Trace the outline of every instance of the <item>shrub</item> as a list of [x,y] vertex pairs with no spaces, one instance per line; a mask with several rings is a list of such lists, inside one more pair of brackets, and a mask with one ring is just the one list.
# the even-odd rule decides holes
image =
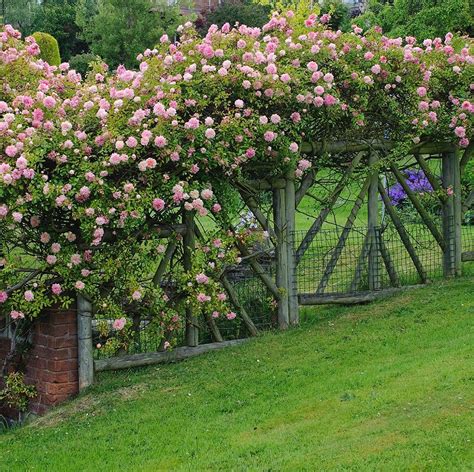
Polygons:
[[83,76],[81,77],[85,77],[87,73],[91,70],[91,63],[92,63],[98,60],[98,56],[90,53],[82,53],[84,54],[79,54],[72,57],[69,59],[70,68],[75,70]]
[[24,374],[19,372],[12,372],[6,376],[4,380],[5,386],[0,392],[0,404],[3,404],[20,412],[26,411],[30,399],[34,398],[37,394],[34,386],[25,384],[24,378]]
[[60,65],[61,61],[59,50],[59,46],[57,40],[51,35],[47,33],[36,32],[31,36],[33,36],[40,49],[40,53],[39,57],[51,65],[58,66]]

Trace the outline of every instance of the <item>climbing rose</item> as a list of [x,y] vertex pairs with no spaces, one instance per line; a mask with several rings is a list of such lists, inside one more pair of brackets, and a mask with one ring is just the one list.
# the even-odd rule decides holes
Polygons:
[[52,284],[51,289],[53,294],[57,295],[61,294],[62,290],[62,288],[60,284],[56,283],[54,284]]
[[152,203],[152,205],[155,211],[160,211],[164,209],[165,205],[165,201],[159,198],[155,198]]
[[125,327],[126,322],[126,318],[122,318],[124,317],[114,320],[113,325],[113,329],[120,331]]

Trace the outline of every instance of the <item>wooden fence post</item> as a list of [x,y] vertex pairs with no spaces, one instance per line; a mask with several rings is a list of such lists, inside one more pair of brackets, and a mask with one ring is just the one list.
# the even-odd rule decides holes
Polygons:
[[[192,254],[195,248],[195,242],[194,213],[193,211],[183,210],[183,222],[186,226],[186,230],[183,239],[183,266],[185,271],[192,271]],[[199,331],[197,318],[194,316],[192,308],[190,305],[186,304],[185,313],[186,311],[186,322],[185,337],[187,346],[193,347],[199,345]]]
[[77,325],[78,347],[78,369],[79,391],[83,390],[93,383],[94,375],[93,344],[92,346],[92,306],[90,301],[80,294],[77,294]]
[[273,188],[273,201],[274,223],[276,239],[275,253],[276,259],[276,284],[280,292],[280,297],[278,301],[278,322],[280,330],[288,328],[289,322],[289,306],[288,301],[289,297],[288,276],[288,240],[285,236],[286,212],[286,194],[285,189]]
[[288,297],[289,309],[289,320],[292,325],[295,325],[299,323],[299,315],[298,292],[296,268],[296,262],[295,245],[294,241],[295,237],[295,229],[296,225],[295,221],[296,205],[296,196],[294,174],[288,176],[286,182],[285,196],[286,212],[286,225],[285,238],[288,242],[287,246],[288,274],[288,287],[289,293]]
[[443,188],[448,192],[448,197],[443,205],[442,219],[443,229],[443,234],[446,244],[443,256],[443,267],[445,276],[454,276],[461,275],[462,248],[461,233],[462,211],[460,173],[459,152],[455,152],[443,153],[442,164],[442,174]]
[[379,213],[378,186],[378,172],[377,163],[378,159],[376,153],[370,152],[368,162],[370,167],[369,171],[371,175],[370,183],[368,191],[368,239],[369,243],[368,266],[368,280],[369,290],[379,290],[381,286],[380,282],[379,259],[378,237]]

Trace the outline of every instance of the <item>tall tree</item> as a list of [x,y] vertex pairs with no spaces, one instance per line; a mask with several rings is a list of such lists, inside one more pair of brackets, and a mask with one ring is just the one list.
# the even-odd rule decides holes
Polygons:
[[88,51],[87,43],[80,38],[81,33],[80,29],[76,23],[76,10],[77,0],[47,0],[37,9],[31,27],[32,30],[48,33],[55,37],[58,41],[62,58],[67,61],[71,56]]
[[376,0],[372,0],[366,13],[357,18],[355,22],[362,27],[366,28],[376,25],[381,26],[386,34],[393,37],[398,36],[414,36],[421,40],[427,38],[442,37],[448,32],[474,35],[474,5],[472,0],[394,0],[393,4],[387,4]]
[[179,2],[170,6],[165,2],[159,3],[153,0],[97,0],[97,12],[91,19],[84,31],[85,37],[90,46],[91,51],[104,59],[107,63],[113,67],[123,64],[129,67],[136,66],[136,55],[148,48],[153,48],[163,34],[175,35],[176,27],[185,20],[182,16]]
[[253,27],[260,27],[269,21],[271,9],[269,5],[264,5],[252,3],[251,0],[228,0],[221,4],[216,8],[208,12],[204,12],[202,16],[196,23],[200,31],[205,33],[211,24],[217,24],[220,28],[223,24],[228,23],[233,26],[235,23],[244,24]]
[[35,12],[38,7],[38,3],[37,0],[0,0],[0,5],[1,9],[0,14],[2,18],[2,22],[5,24],[10,24],[21,31],[22,33],[26,34],[30,33],[31,25]]

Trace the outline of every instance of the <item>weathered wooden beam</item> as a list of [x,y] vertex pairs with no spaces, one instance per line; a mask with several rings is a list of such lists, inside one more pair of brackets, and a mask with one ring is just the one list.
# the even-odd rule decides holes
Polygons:
[[462,244],[461,233],[462,213],[461,196],[460,167],[459,152],[443,153],[442,168],[442,174],[443,188],[448,192],[448,196],[443,206],[443,235],[446,242],[443,252],[443,267],[445,276],[455,276],[461,274],[462,266]]
[[370,177],[370,182],[368,190],[368,200],[367,204],[368,214],[368,238],[370,247],[368,257],[368,280],[369,290],[376,290],[380,289],[380,280],[378,250],[378,242],[377,231],[379,223],[379,210],[378,187],[378,170],[377,166],[378,160],[377,156],[375,152],[371,152],[369,155]]
[[231,303],[236,307],[237,313],[242,319],[248,331],[251,336],[256,336],[260,333],[242,304],[241,304],[236,291],[230,282],[224,274],[221,278],[221,282],[229,296]]
[[183,224],[173,224],[175,225],[170,225],[162,226],[164,225],[154,226],[153,231],[157,233],[159,237],[166,238],[174,236],[177,234],[184,235],[186,231],[186,226]]
[[332,304],[343,305],[365,304],[376,300],[386,298],[403,291],[423,287],[423,285],[412,285],[414,286],[397,287],[389,288],[377,291],[359,292],[361,293],[346,295],[318,295],[313,293],[303,294],[299,294],[299,301],[300,305],[308,306]]
[[272,294],[276,300],[279,300],[281,295],[279,290],[277,286],[272,279],[258,262],[255,257],[251,257],[250,258],[251,254],[247,247],[236,236],[235,243],[242,256],[247,257],[250,265],[255,274],[258,276],[267,288]]
[[[187,228],[183,239],[183,269],[188,272],[192,271],[192,256],[195,249],[195,231],[194,212],[192,211],[183,210],[183,222]],[[187,346],[197,346],[199,343],[199,334],[198,321],[190,304],[186,304],[185,312],[186,316],[185,338]]]
[[223,342],[223,337],[215,321],[215,320],[209,312],[207,312],[205,318],[210,332],[215,342]]
[[296,201],[295,182],[293,176],[289,175],[287,179],[287,183],[285,191],[286,217],[286,227],[285,236],[287,240],[287,251],[288,273],[287,277],[288,281],[288,292],[289,318],[290,324],[295,325],[299,324],[299,307],[297,293],[298,292],[297,281],[295,250],[296,209]]
[[306,194],[309,189],[313,184],[318,170],[314,167],[312,167],[303,178],[296,192],[295,197],[295,208],[297,208]]
[[268,179],[252,180],[248,180],[244,182],[241,181],[241,184],[256,191],[269,191],[275,188],[285,188],[286,183],[285,179],[279,178],[274,179]]
[[246,189],[239,185],[238,190],[244,202],[250,210],[264,231],[268,232],[270,237],[272,240],[276,237],[273,229],[268,221],[267,217],[263,213],[260,209],[257,202],[252,194]]
[[174,238],[169,240],[169,242],[164,253],[156,271],[153,277],[152,281],[155,286],[160,286],[163,276],[170,261],[175,251],[178,244],[178,239]]
[[460,163],[460,172],[461,176],[463,175],[466,167],[470,160],[474,154],[474,142],[471,142],[469,146],[465,149],[462,155]]
[[474,261],[474,251],[466,251],[462,253],[462,262]]
[[[383,151],[387,151],[395,147],[396,143],[391,141],[379,140],[380,141],[362,142],[334,142],[330,143],[310,142],[304,142],[300,147],[301,153],[317,155],[325,152],[330,153],[343,153],[376,150]],[[417,153],[426,154],[436,154],[446,152],[452,152],[456,146],[451,143],[423,143],[421,144],[415,145],[410,149],[409,154]]]
[[316,235],[320,230],[335,203],[336,203],[339,196],[346,186],[348,181],[364,155],[361,151],[353,160],[339,182],[331,195],[327,200],[327,203],[313,223],[300,244],[296,252],[296,262],[298,265],[300,261]]
[[360,252],[353,279],[350,286],[350,292],[356,292],[358,291],[363,272],[370,250],[370,245],[369,234],[368,231],[365,237],[362,248]]
[[78,364],[79,392],[91,385],[94,379],[94,364],[93,355],[92,332],[92,303],[82,295],[78,293],[77,296],[77,310]]
[[468,195],[462,205],[462,214],[463,214],[469,210],[474,204],[474,190],[472,190]]
[[284,189],[273,189],[273,196],[274,229],[276,236],[275,254],[276,264],[276,284],[281,294],[278,303],[278,324],[280,329],[287,329],[289,325],[289,309],[288,298],[289,294],[288,277],[288,242],[285,229],[286,221],[286,194]]
[[383,239],[383,235],[379,230],[378,234],[379,240],[379,246],[380,252],[392,286],[395,287],[400,287],[401,284],[394,264],[391,257],[390,253]]
[[385,189],[381,181],[379,179],[379,191],[385,206],[385,208],[391,219],[399,235],[401,240],[405,247],[421,279],[422,283],[427,283],[427,275],[419,258],[411,242],[410,238],[399,217],[396,211],[393,207]]
[[368,175],[357,197],[353,207],[347,219],[347,220],[329,261],[326,267],[323,275],[318,285],[316,292],[318,295],[323,293],[337,264],[353,225],[356,217],[362,205],[371,182],[373,176]]
[[95,371],[118,370],[157,364],[175,362],[200,355],[205,353],[223,349],[227,347],[237,346],[248,341],[249,338],[214,343],[204,344],[194,347],[181,347],[168,351],[145,353],[135,354],[104,359],[95,360]]
[[418,198],[413,190],[409,186],[405,178],[398,168],[393,164],[391,164],[390,167],[397,180],[401,185],[426,226],[430,231],[433,236],[443,251],[445,250],[446,244],[445,240],[443,236],[435,224],[427,211]]
[[434,175],[424,157],[420,154],[416,154],[415,157],[420,167],[423,171],[433,189],[441,202],[442,203],[446,203],[447,197],[443,189],[441,184],[436,176]]

